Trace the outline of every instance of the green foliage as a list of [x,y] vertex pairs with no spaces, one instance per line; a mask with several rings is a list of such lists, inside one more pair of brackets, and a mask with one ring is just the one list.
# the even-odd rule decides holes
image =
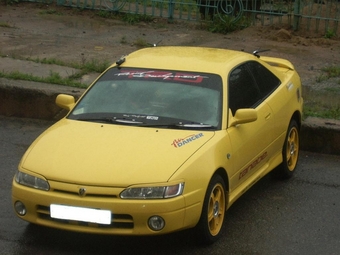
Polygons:
[[225,15],[221,18],[217,14],[212,21],[208,21],[207,26],[207,30],[213,33],[218,33],[225,34],[232,33],[230,32],[241,30],[249,26],[250,26],[250,21],[247,17],[242,17],[236,21],[235,22],[234,17],[232,17]]
[[20,0],[0,0],[0,3],[2,3],[6,5],[11,5],[16,4],[20,2]]
[[330,39],[336,36],[335,31],[330,29],[327,29],[326,33],[325,33],[324,37]]
[[121,15],[121,19],[129,24],[135,24],[141,22],[152,22],[154,18],[152,16],[146,15],[142,15],[126,13]]

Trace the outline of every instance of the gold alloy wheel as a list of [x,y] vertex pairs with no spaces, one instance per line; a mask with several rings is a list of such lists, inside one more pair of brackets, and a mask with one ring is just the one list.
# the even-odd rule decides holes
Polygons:
[[208,210],[208,220],[209,230],[212,236],[216,236],[220,231],[223,224],[225,212],[225,192],[223,186],[219,183],[217,183],[212,190],[209,201]]
[[299,134],[297,129],[294,125],[291,129],[287,138],[286,155],[287,164],[289,171],[293,171],[295,168],[298,160],[299,144]]

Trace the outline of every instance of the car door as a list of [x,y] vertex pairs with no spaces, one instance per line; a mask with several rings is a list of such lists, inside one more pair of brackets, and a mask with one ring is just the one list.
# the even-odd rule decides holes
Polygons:
[[273,138],[272,133],[274,119],[272,110],[267,103],[250,70],[247,62],[239,66],[232,70],[228,78],[228,109],[230,114],[229,119],[233,117],[238,109],[251,108],[256,109],[258,117],[256,121],[239,125],[228,127],[228,133],[231,141],[232,151],[230,158],[234,167],[233,174],[230,180],[230,185],[231,191],[238,189],[240,192],[232,192],[231,196],[238,194],[254,181],[260,173],[266,170],[267,163],[271,155],[270,146]]
[[[264,66],[257,62],[253,61],[248,64],[248,68],[254,77],[267,104],[269,105],[273,112],[274,118],[273,127],[271,133],[273,141],[271,145],[271,150],[273,150],[274,157],[282,154],[283,145],[286,134],[290,120],[292,116],[292,110],[289,109],[289,105],[291,105],[287,96],[289,94],[295,97],[296,93],[291,87],[293,86],[291,82],[288,82],[289,86],[282,86],[282,83],[287,83],[287,81],[282,81],[268,69]],[[289,72],[287,72],[286,77],[289,81]]]

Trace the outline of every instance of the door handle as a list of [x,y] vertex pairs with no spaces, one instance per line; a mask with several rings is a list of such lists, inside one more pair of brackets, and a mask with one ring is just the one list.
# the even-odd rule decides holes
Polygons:
[[271,113],[268,113],[265,117],[266,121],[267,120],[271,117]]

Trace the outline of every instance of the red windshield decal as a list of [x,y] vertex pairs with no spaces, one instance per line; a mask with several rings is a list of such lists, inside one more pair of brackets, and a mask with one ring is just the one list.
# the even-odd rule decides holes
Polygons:
[[194,74],[178,72],[174,73],[165,71],[159,71],[127,70],[122,70],[121,73],[116,74],[116,75],[121,77],[125,77],[129,79],[139,78],[140,79],[158,79],[170,81],[190,82],[191,83],[200,83],[202,82],[204,78],[208,78],[207,76],[203,76],[198,74]]

